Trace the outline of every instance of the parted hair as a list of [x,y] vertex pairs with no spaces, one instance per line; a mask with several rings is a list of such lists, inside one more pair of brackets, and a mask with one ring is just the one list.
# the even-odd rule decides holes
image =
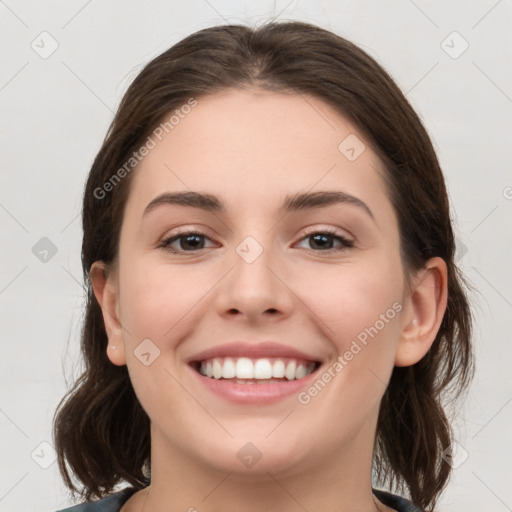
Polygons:
[[82,214],[82,262],[86,302],[81,338],[82,372],[59,403],[53,421],[53,437],[60,471],[67,487],[83,499],[102,498],[124,481],[140,489],[147,483],[150,460],[150,420],[135,395],[126,366],[114,366],[105,354],[108,341],[102,313],[90,283],[91,264],[100,260],[109,265],[116,261],[124,209],[136,166],[105,192],[105,185],[168,115],[191,100],[232,88],[257,88],[284,93],[313,95],[324,101],[356,126],[385,165],[385,179],[388,193],[399,220],[400,252],[405,272],[409,275],[421,269],[431,257],[442,257],[448,268],[448,305],[432,348],[418,363],[407,367],[395,367],[381,403],[374,447],[374,474],[378,485],[407,494],[417,505],[432,511],[449,478],[451,467],[442,459],[442,452],[452,444],[453,432],[446,407],[465,392],[475,371],[471,341],[472,319],[466,282],[455,261],[455,242],[445,181],[433,144],[419,117],[392,78],[371,56],[343,37],[309,23],[268,21],[259,27],[224,25],[203,29],[183,39],[145,65],[127,89],[89,173],[84,192]]

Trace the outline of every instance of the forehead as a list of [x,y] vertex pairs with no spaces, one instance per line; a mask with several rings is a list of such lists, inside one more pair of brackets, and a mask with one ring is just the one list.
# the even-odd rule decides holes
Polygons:
[[197,98],[197,104],[192,108],[183,109],[180,116],[174,116],[174,123],[160,129],[160,138],[153,136],[155,144],[136,169],[129,201],[145,203],[166,190],[207,190],[219,196],[228,195],[242,204],[249,197],[261,207],[269,202],[273,196],[280,197],[296,191],[308,189],[339,189],[341,185],[346,191],[365,196],[370,201],[383,193],[383,185],[379,175],[385,171],[383,165],[358,129],[348,120],[320,99],[308,95],[279,93],[259,90],[230,89],[213,95]]

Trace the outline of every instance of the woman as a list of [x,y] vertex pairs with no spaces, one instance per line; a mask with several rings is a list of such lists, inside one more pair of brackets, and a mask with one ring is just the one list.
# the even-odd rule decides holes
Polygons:
[[[450,448],[452,434],[441,399],[448,389],[455,395],[466,388],[472,374],[471,313],[454,258],[454,242],[444,178],[427,132],[396,84],[374,60],[350,42],[326,30],[303,22],[269,23],[257,29],[233,25],[214,27],[192,34],[149,63],[129,87],[90,172],[84,196],[82,261],[89,292],[81,343],[86,370],[56,410],[54,440],[64,481],[88,503],[67,510],[142,511],[407,511],[432,510],[451,473],[442,453]],[[112,492],[123,481],[131,487]],[[73,482],[68,467],[82,484]]]

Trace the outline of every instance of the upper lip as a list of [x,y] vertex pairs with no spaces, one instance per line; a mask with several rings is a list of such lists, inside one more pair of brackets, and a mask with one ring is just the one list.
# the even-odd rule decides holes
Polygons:
[[257,359],[258,358],[295,358],[315,362],[319,362],[318,358],[307,354],[292,347],[281,344],[271,341],[264,341],[256,343],[250,343],[242,341],[236,341],[215,346],[196,354],[189,359],[187,363],[192,363],[212,359],[216,357],[245,357]]

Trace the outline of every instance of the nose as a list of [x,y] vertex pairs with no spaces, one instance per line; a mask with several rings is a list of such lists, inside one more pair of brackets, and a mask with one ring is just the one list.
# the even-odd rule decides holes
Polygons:
[[219,285],[216,301],[217,310],[219,314],[226,317],[245,318],[247,322],[253,325],[269,320],[278,321],[290,315],[294,300],[294,296],[291,283],[284,266],[272,251],[270,247],[263,247],[254,240],[249,237],[249,242],[240,244],[231,259],[232,263],[231,269]]

